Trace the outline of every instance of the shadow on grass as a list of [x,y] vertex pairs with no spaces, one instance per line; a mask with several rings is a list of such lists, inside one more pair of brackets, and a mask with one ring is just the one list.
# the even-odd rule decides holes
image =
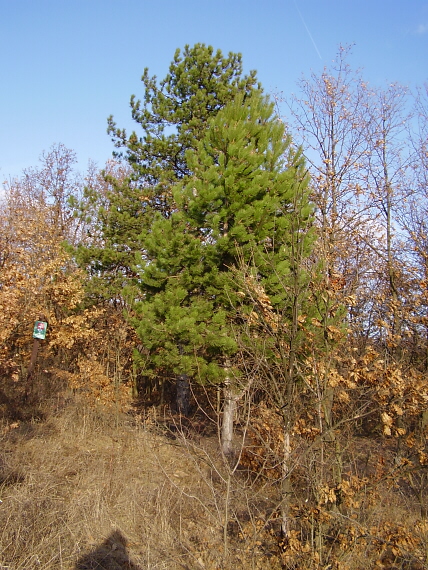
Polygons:
[[127,550],[127,541],[120,531],[116,530],[110,534],[108,538],[99,546],[91,552],[81,557],[77,562],[74,570],[142,570],[140,566],[136,565],[129,557]]

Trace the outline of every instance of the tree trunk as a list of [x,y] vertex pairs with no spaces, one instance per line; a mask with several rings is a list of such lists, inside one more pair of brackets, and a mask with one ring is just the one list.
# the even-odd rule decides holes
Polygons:
[[226,457],[230,457],[233,453],[233,443],[234,423],[237,405],[237,401],[239,397],[233,390],[230,379],[227,376],[224,383],[224,405],[222,422],[221,433],[221,444],[222,452]]
[[290,435],[288,431],[284,431],[284,451],[282,467],[281,501],[281,532],[284,539],[289,538],[290,526],[290,496],[291,492],[290,469],[291,448],[290,443]]
[[177,395],[176,393],[177,412],[184,416],[188,416],[190,407],[190,388],[189,379],[187,374],[181,374],[177,376],[176,383]]

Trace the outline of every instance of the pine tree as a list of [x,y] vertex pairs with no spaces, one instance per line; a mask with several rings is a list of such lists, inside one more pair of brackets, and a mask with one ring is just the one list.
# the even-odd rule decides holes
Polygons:
[[142,77],[145,90],[143,103],[132,95],[130,103],[133,118],[143,131],[141,138],[135,131],[128,137],[125,130],[119,129],[110,116],[108,130],[116,147],[123,149],[121,154],[134,169],[133,179],[153,190],[153,207],[168,215],[169,200],[172,184],[190,173],[186,158],[186,150],[195,147],[205,132],[207,121],[212,117],[239,93],[249,95],[257,84],[255,71],[251,71],[249,75],[243,75],[241,54],[230,53],[225,58],[220,50],[214,51],[212,47],[200,43],[192,47],[186,44],[183,54],[177,49],[167,75],[158,86],[156,76],[150,77],[146,68]]
[[299,204],[301,215],[301,224],[305,224],[312,211],[307,189],[308,179],[301,154],[292,150],[290,137],[285,135],[285,128],[273,113],[273,103],[256,91],[250,98],[238,97],[213,119],[205,137],[196,150],[188,152],[188,160],[194,173],[186,184],[182,206],[190,223],[203,235],[207,244],[213,242],[218,257],[219,283],[224,273],[228,277],[230,267],[237,266],[239,261],[253,264],[257,271],[257,278],[270,294],[273,305],[282,308],[282,278],[291,272],[291,260],[288,249],[291,242],[291,233],[302,229],[295,227],[296,202],[296,191],[304,203]]
[[105,177],[109,189],[94,216],[94,204],[99,203],[98,188],[87,188],[86,201],[77,208],[79,215],[86,216],[89,208],[100,239],[91,246],[81,244],[76,253],[79,263],[92,273],[99,294],[95,298],[117,299],[121,297],[122,289],[135,275],[132,269],[136,253],[144,250],[140,237],[141,231],[150,226],[156,213],[168,218],[176,208],[172,195],[172,187],[182,178],[190,173],[186,158],[186,150],[194,148],[204,132],[209,118],[213,116],[239,93],[249,94],[256,85],[256,73],[252,70],[249,75],[243,75],[241,54],[230,53],[225,58],[220,50],[216,51],[210,46],[198,44],[192,47],[186,45],[182,53],[177,49],[166,77],[158,85],[156,77],[150,77],[147,67],[142,77],[144,88],[143,102],[131,96],[132,116],[141,131],[141,136],[134,131],[128,136],[125,130],[117,127],[111,116],[108,121],[108,130],[117,148],[121,150],[116,153],[130,169],[126,176],[119,176],[106,172]]
[[[273,114],[273,105],[258,91],[249,96],[239,95],[211,120],[202,140],[186,153],[186,159],[192,173],[175,186],[174,196],[178,208],[168,219],[159,215],[142,235],[144,253],[138,264],[140,300],[135,307],[137,314],[137,332],[149,356],[148,367],[154,375],[165,369],[178,375],[187,375],[199,381],[217,382],[232,372],[235,378],[239,376],[239,368],[225,372],[225,361],[237,351],[233,327],[238,313],[240,319],[248,317],[253,302],[245,300],[234,271],[244,263],[251,267],[252,277],[269,296],[271,303],[280,314],[284,311],[285,281],[290,279],[293,269],[289,248],[294,239],[290,232],[301,232],[311,215],[312,209],[308,199],[306,171],[300,154],[292,152],[289,137],[285,137],[284,127]],[[296,225],[296,192],[299,196],[299,225]],[[309,237],[306,246],[309,252]]]

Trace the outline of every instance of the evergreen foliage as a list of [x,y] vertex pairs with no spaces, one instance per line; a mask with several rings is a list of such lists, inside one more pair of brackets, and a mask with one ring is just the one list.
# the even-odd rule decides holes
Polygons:
[[[242,263],[250,265],[254,278],[272,299],[277,311],[282,313],[286,287],[293,270],[290,246],[294,239],[290,232],[301,232],[307,225],[313,209],[308,198],[308,180],[301,155],[292,151],[289,137],[285,137],[284,127],[274,115],[273,105],[256,90],[250,97],[239,95],[210,120],[204,136],[193,149],[187,150],[186,159],[192,173],[175,186],[174,193],[177,209],[168,219],[158,215],[142,236],[144,255],[139,257],[139,276],[140,300],[135,307],[137,314],[135,322],[140,340],[150,355],[148,366],[155,373],[161,368],[190,375],[200,380],[217,380],[222,378],[224,357],[232,355],[236,350],[233,328],[238,314],[247,316],[252,306],[235,279],[235,271]],[[305,244],[305,254],[309,253],[311,240],[309,236]],[[295,208],[299,200],[299,212]]]
[[[143,102],[131,97],[132,117],[142,130],[142,136],[119,129],[110,116],[108,129],[128,170],[125,176],[105,175],[108,190],[100,202],[96,189],[87,191],[86,203],[94,213],[98,241],[78,247],[77,258],[92,274],[93,298],[123,303],[144,349],[136,356],[148,376],[170,375],[192,377],[200,381],[220,381],[224,376],[224,361],[237,352],[235,327],[253,312],[254,302],[245,291],[247,286],[236,277],[237,268],[243,268],[263,294],[267,294],[273,310],[283,319],[291,319],[295,304],[290,293],[296,282],[295,272],[301,258],[309,255],[313,238],[307,230],[312,215],[306,169],[301,153],[293,148],[282,124],[275,115],[273,106],[256,83],[256,74],[243,75],[240,53],[225,56],[202,43],[176,52],[168,74],[160,83],[145,70],[142,79],[145,89]],[[299,271],[298,280],[309,279]],[[298,241],[300,258],[294,250]]]
[[176,208],[172,196],[172,189],[175,183],[190,173],[185,152],[190,148],[194,148],[204,132],[208,119],[213,116],[239,93],[249,95],[256,84],[256,73],[252,70],[249,75],[243,75],[241,55],[231,53],[225,58],[220,50],[215,52],[211,46],[197,43],[194,47],[185,46],[182,54],[177,50],[166,77],[158,85],[156,77],[150,77],[146,67],[143,75],[144,93],[143,102],[131,96],[132,117],[142,130],[142,135],[138,136],[135,131],[128,136],[125,130],[118,128],[110,116],[108,123],[108,131],[111,135],[117,148],[122,149],[116,155],[123,158],[130,167],[130,172],[124,177],[119,178],[111,174],[104,174],[109,188],[106,199],[99,203],[98,189],[87,188],[85,201],[80,207],[81,215],[86,215],[88,210],[92,210],[100,240],[90,245],[81,245],[76,254],[80,264],[93,274],[94,297],[103,297],[108,300],[120,298],[123,287],[135,276],[132,270],[136,253],[143,251],[144,246],[140,238],[142,230],[151,226],[156,211],[168,218]]
[[132,95],[130,102],[133,120],[142,128],[143,136],[139,137],[135,131],[128,137],[125,130],[118,128],[110,116],[108,131],[111,135],[116,146],[123,149],[127,160],[134,170],[134,179],[151,187],[157,199],[153,204],[165,213],[169,201],[165,194],[173,183],[190,173],[185,154],[189,148],[194,148],[203,135],[208,120],[213,116],[239,93],[249,94],[257,84],[255,71],[251,71],[249,75],[243,75],[241,54],[230,53],[225,58],[220,50],[214,51],[212,47],[200,43],[192,47],[186,44],[183,54],[177,49],[167,75],[158,86],[156,76],[150,77],[146,67],[142,79],[145,91],[143,103]]

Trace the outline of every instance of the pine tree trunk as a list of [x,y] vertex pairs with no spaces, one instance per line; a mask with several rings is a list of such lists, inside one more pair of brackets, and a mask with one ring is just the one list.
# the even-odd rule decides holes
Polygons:
[[177,392],[176,396],[177,410],[178,413],[184,416],[188,416],[190,407],[190,387],[188,375],[182,374],[177,376],[176,383],[176,388]]
[[224,385],[224,404],[221,433],[221,442],[222,452],[226,457],[230,457],[233,452],[233,441],[234,425],[237,403],[239,396],[234,393],[231,384],[230,379],[226,378]]

